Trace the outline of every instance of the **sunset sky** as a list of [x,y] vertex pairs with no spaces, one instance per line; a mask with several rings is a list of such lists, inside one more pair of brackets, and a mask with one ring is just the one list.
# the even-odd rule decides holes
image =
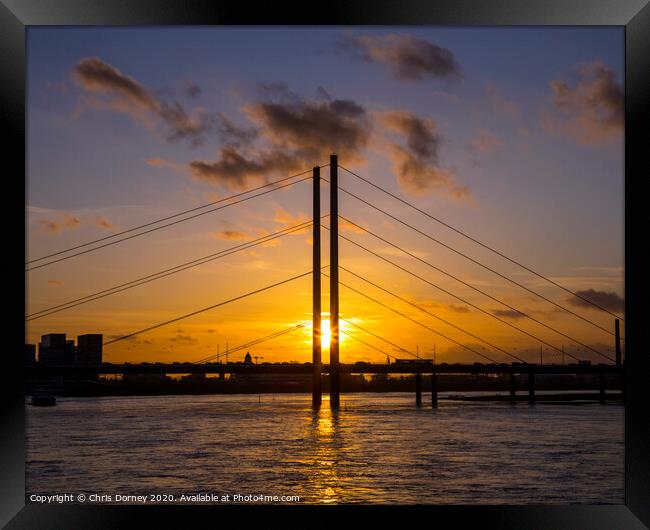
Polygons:
[[[329,153],[338,153],[339,163],[455,227],[620,315],[624,288],[623,110],[624,36],[623,28],[218,28],[29,28],[27,40],[28,73],[27,260],[34,259],[228,196],[329,162]],[[27,315],[121,284],[311,219],[311,182],[307,181],[213,213],[27,273]],[[311,270],[311,233],[307,230],[78,307],[28,322],[27,342],[37,343],[43,333],[103,333],[106,341]],[[311,319],[311,275],[269,291],[105,347],[105,361],[192,361],[272,333]],[[340,214],[426,261],[601,352],[613,357],[613,337],[459,256],[345,194],[340,194]],[[340,244],[340,265],[501,348],[531,361],[539,360],[539,342],[342,240]],[[340,185],[439,240],[611,331],[614,317],[585,304],[340,170]],[[435,343],[438,362],[483,361],[469,351],[341,286],[340,316],[429,359]],[[552,331],[517,314],[357,228],[342,222],[342,234],[477,306],[578,357],[600,362],[605,360]],[[339,280],[499,362],[513,360],[501,352],[342,270]],[[265,361],[311,361],[311,330],[307,327],[250,349]],[[342,334],[341,362],[384,361],[386,356]],[[342,321],[342,329],[401,359],[409,355]],[[329,231],[323,230],[323,265],[328,264]],[[545,362],[559,362],[560,354],[545,346]],[[327,277],[323,277],[323,311],[329,308]],[[323,184],[322,214],[328,213],[328,186]]]

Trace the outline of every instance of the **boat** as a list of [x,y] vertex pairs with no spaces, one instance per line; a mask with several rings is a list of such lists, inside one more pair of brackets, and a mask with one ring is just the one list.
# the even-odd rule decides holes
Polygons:
[[56,399],[55,395],[51,394],[34,394],[31,398],[31,406],[54,406],[56,403]]

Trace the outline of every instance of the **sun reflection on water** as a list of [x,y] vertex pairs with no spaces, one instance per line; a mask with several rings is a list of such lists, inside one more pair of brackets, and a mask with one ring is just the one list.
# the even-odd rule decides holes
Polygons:
[[312,411],[309,427],[314,450],[309,476],[309,480],[319,502],[326,504],[333,504],[341,501],[340,477],[338,471],[338,467],[341,456],[340,452],[343,442],[341,435],[338,410],[333,411],[326,402],[319,409]]

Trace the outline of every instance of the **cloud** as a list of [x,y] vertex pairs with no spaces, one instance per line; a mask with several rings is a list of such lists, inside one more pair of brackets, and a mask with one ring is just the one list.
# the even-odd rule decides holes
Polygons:
[[187,335],[183,335],[179,333],[176,336],[169,339],[171,342],[190,343],[198,343],[198,340],[191,337],[191,336]]
[[258,136],[259,131],[254,127],[239,127],[236,125],[223,114],[219,114],[220,122],[218,129],[218,134],[222,143],[236,147],[248,145]]
[[[190,161],[190,169],[196,178],[236,190],[241,190],[253,184],[269,181],[273,175],[282,176],[324,162],[333,151],[350,162],[361,159],[361,151],[367,144],[370,136],[371,124],[366,111],[361,105],[349,100],[314,99],[302,98],[293,93],[284,84],[260,85],[258,89],[262,99],[246,106],[243,110],[251,125],[243,128],[236,126],[222,115],[219,133],[225,144],[218,151],[216,161]],[[256,139],[264,145],[254,150],[248,147]]]
[[513,119],[519,118],[520,114],[520,108],[518,104],[503,97],[497,88],[492,83],[488,83],[484,86],[488,101],[492,108],[501,114]]
[[471,311],[467,306],[461,305],[451,304],[447,304],[445,307],[450,311],[462,314],[470,313]]
[[266,140],[276,148],[289,150],[295,156],[312,165],[325,161],[331,152],[335,152],[341,157],[350,160],[357,159],[361,150],[367,145],[370,134],[371,125],[364,107],[351,100],[312,99],[300,98],[280,85],[271,91],[267,90],[263,93],[272,94],[271,98],[246,106],[244,110]]
[[110,110],[127,113],[139,121],[147,123],[153,116],[164,125],[168,141],[186,140],[193,146],[201,144],[206,133],[214,128],[216,118],[197,108],[191,116],[178,101],[167,101],[159,97],[151,90],[133,78],[122,73],[119,69],[97,57],[82,58],[72,70],[73,77],[79,86],[90,94],[108,96],[114,99],[105,100],[85,99],[86,105],[99,109]]
[[75,229],[80,226],[81,222],[78,217],[65,213],[59,215],[59,220],[49,219],[44,219],[37,221],[45,227],[47,231],[53,234],[58,234],[69,229]]
[[410,82],[420,82],[428,78],[458,78],[461,74],[461,69],[453,53],[449,50],[436,45],[428,41],[408,35],[389,34],[384,36],[347,36],[338,43],[338,49],[360,52],[364,60],[370,63],[380,63],[388,66],[393,76],[397,79]]
[[502,140],[489,130],[485,129],[478,129],[476,135],[472,140],[468,142],[468,148],[471,152],[489,155],[501,149],[505,145],[503,140]]
[[405,140],[405,146],[395,143],[389,143],[389,155],[393,162],[398,182],[403,189],[408,193],[415,196],[422,195],[432,191],[441,191],[459,199],[470,197],[472,193],[468,187],[456,184],[450,172],[440,167],[439,162],[439,151],[443,138],[437,130],[437,126],[434,120],[426,118],[421,118],[411,112],[405,111],[391,111],[378,116],[378,120],[390,131],[397,133]]
[[113,334],[111,335],[106,335],[108,340],[120,339],[125,342],[130,343],[137,344],[135,343],[144,344],[151,344],[154,342],[148,339],[143,339],[137,336],[131,336],[122,338],[122,335]]
[[150,166],[150,167],[170,169],[177,172],[181,171],[185,171],[185,166],[181,164],[161,158],[150,158],[145,160],[146,164]]
[[[576,291],[576,294],[588,300],[609,311],[624,311],[624,299],[614,292],[599,291],[592,289]],[[598,309],[588,302],[576,297],[572,296],[567,298],[567,302],[574,306],[589,309]]]
[[547,132],[567,137],[582,145],[597,146],[622,138],[624,119],[624,95],[623,86],[617,82],[615,72],[600,61],[580,65],[577,69],[578,83],[572,88],[566,81],[552,80],[550,86],[553,96],[553,110],[544,110],[541,115],[542,125]]
[[431,300],[422,300],[418,301],[414,301],[417,305],[434,310],[435,309],[442,309],[456,313],[461,314],[466,314],[471,312],[470,308],[464,305],[455,304],[449,303],[442,303]]
[[257,155],[248,157],[233,146],[226,146],[219,149],[217,161],[191,161],[189,166],[193,176],[200,180],[218,185],[223,185],[233,191],[240,191],[260,182],[267,183],[273,175],[281,174],[286,175],[302,166],[301,162],[282,150],[274,149],[261,150]]
[[116,227],[105,217],[99,217],[95,222],[97,226],[108,230],[112,230]]
[[[280,206],[276,206],[273,220],[281,226],[281,229],[290,228],[297,225],[311,221],[311,217],[304,212],[300,212],[295,215],[287,211]],[[290,235],[300,235],[308,232],[312,229],[308,226],[303,229],[297,230]]]
[[250,239],[248,235],[242,232],[226,230],[227,231],[221,231],[214,234],[217,239],[235,241],[245,241]]
[[508,309],[503,310],[501,309],[496,309],[491,312],[495,315],[502,318],[519,319],[525,318],[525,314],[523,314],[517,311]]

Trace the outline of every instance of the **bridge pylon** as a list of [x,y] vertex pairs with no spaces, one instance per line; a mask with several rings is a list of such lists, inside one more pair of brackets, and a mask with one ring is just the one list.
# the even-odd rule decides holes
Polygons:
[[339,346],[339,276],[338,253],[338,166],[337,155],[333,154],[330,157],[330,369],[329,373],[330,387],[330,407],[338,408],[340,400]]
[[312,326],[313,344],[313,349],[312,398],[312,403],[314,408],[320,407],[322,399],[322,380],[321,369],[322,371],[321,330],[321,235],[320,230],[321,226],[320,221],[321,216],[320,209],[320,167],[313,167],[313,295],[313,322]]

